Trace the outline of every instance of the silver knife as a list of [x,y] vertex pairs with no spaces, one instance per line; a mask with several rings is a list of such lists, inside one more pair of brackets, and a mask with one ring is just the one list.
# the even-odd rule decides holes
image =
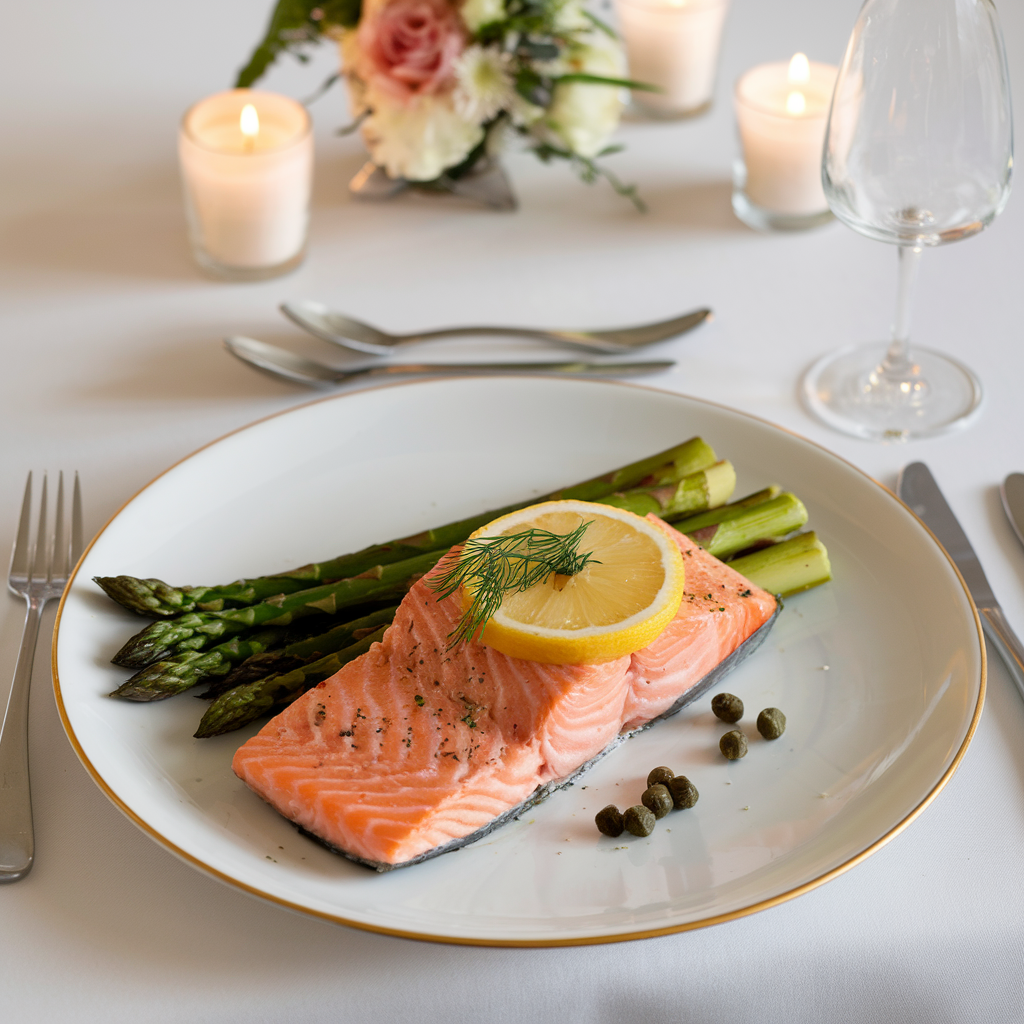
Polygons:
[[1007,517],[1018,539],[1024,546],[1024,474],[1018,473],[1011,473],[1005,479],[1000,488],[1002,503]]
[[924,522],[946,550],[963,577],[977,607],[985,634],[999,653],[1020,693],[1024,698],[1024,647],[1007,622],[975,553],[970,543],[927,466],[919,461],[903,467],[897,482],[897,494]]

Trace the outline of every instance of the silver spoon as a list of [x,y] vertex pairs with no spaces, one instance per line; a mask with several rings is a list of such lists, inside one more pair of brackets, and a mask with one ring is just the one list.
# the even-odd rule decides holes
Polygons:
[[711,317],[711,310],[704,308],[670,320],[628,328],[601,330],[534,329],[518,327],[454,327],[408,334],[391,334],[363,322],[335,312],[321,303],[310,301],[298,301],[281,304],[281,311],[299,326],[321,339],[355,350],[378,355],[387,353],[396,346],[448,337],[467,336],[494,336],[521,337],[552,342],[607,353],[622,353],[674,337],[689,331]]
[[590,375],[615,377],[645,374],[667,369],[675,364],[669,360],[640,362],[599,363],[571,362],[449,364],[445,363],[403,364],[380,363],[337,369],[258,340],[242,336],[233,336],[223,339],[227,349],[240,360],[275,377],[314,387],[327,387],[362,378],[384,376],[537,373],[572,376]]

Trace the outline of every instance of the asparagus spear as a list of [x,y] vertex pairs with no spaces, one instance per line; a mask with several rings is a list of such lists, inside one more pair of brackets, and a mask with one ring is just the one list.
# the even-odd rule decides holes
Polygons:
[[286,630],[279,627],[272,627],[244,637],[236,637],[205,652],[188,651],[142,669],[108,695],[135,701],[147,701],[166,698],[189,688],[205,676],[227,674],[232,666],[261,653],[280,641]]
[[[384,635],[382,629],[359,644],[355,644],[312,664],[237,686],[217,698],[205,714],[194,736],[204,738],[228,732],[248,724],[263,715],[276,712],[311,686],[334,673],[343,664],[367,650],[370,643]],[[787,596],[823,583],[832,578],[826,549],[814,532],[807,532],[728,563],[753,583],[771,592]],[[314,645],[315,638],[304,643]]]
[[833,578],[827,551],[813,530],[729,562],[731,567],[762,588],[785,597],[824,583]]
[[403,596],[415,580],[430,570],[443,555],[445,551],[431,551],[397,563],[377,567],[356,577],[287,595],[279,594],[256,605],[222,612],[194,612],[169,620],[158,620],[128,640],[111,661],[125,667],[140,668],[182,652],[203,650],[220,640],[262,625],[286,625],[303,616],[314,614],[334,614],[340,609],[367,602]]
[[719,558],[726,558],[749,547],[756,542],[784,536],[804,525],[808,518],[806,509],[797,497],[787,491],[774,498],[742,509],[733,517],[712,525],[689,531],[688,536],[707,551]]
[[640,515],[654,514],[665,518],[714,508],[721,505],[730,497],[735,487],[735,471],[729,460],[724,460],[687,476],[677,482],[665,485],[636,488],[604,498],[598,499],[598,503],[628,510]]
[[269,649],[287,639],[290,631],[282,627],[272,627],[244,636],[237,636],[206,651],[186,651],[146,666],[109,695],[135,701],[147,701],[163,699],[185,691],[204,679],[229,676],[235,667],[263,658],[270,660],[259,676],[268,675],[276,664],[289,668],[346,646],[352,642],[353,634],[368,627],[374,628],[393,619],[396,605],[386,609],[336,627],[328,633],[295,641],[277,652]]
[[217,679],[200,697],[207,699],[212,699],[237,686],[258,680],[270,675],[283,673],[342,649],[359,640],[383,625],[390,625],[397,610],[397,605],[390,605],[353,620],[340,624],[327,632],[292,643],[278,650],[271,650],[248,658],[225,676]]
[[207,738],[240,728],[264,715],[280,710],[312,686],[336,673],[341,667],[367,651],[373,643],[381,639],[387,627],[382,626],[372,634],[353,644],[316,661],[282,674],[272,675],[255,682],[235,687],[218,697],[206,711],[195,734],[196,738]]
[[[314,684],[334,674],[341,666],[369,649],[370,644],[384,635],[382,629],[362,641],[321,660],[287,673],[275,675],[236,687],[219,697],[206,712],[195,735],[200,738],[218,735],[243,727],[263,715],[277,711]],[[831,571],[826,549],[812,530],[728,563],[754,584],[773,593],[787,596],[831,580]]]
[[680,518],[673,516],[671,521],[674,528],[687,535],[696,530],[717,524],[742,514],[744,509],[757,505],[776,497],[782,492],[780,487],[773,485],[738,500],[706,511]]
[[157,579],[140,579],[128,576],[94,577],[95,581],[116,602],[141,615],[154,618],[168,618],[195,611],[219,612],[234,606],[250,606],[275,595],[301,592],[313,584],[355,576],[379,566],[399,562],[426,552],[444,550],[466,539],[474,530],[500,516],[541,501],[562,499],[597,500],[642,484],[671,483],[715,463],[715,453],[701,438],[695,437],[679,445],[571,487],[406,537],[370,547],[320,563],[312,563],[281,574],[241,580],[223,586],[173,587]]

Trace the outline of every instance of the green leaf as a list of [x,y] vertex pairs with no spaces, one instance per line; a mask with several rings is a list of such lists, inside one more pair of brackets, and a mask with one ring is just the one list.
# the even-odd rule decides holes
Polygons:
[[597,29],[613,39],[618,39],[618,35],[612,27],[588,10],[583,10],[582,13]]
[[557,83],[579,83],[615,86],[642,91],[659,92],[663,91],[660,87],[627,79],[623,79],[585,73],[568,73],[553,80]]
[[[567,149],[554,146],[548,143],[540,143],[532,147],[533,152],[543,162],[548,163],[555,159],[566,160],[584,183],[593,184],[599,177],[603,178],[609,183],[616,193],[630,200],[639,212],[646,213],[648,209],[640,196],[636,185],[627,185],[612,172],[596,163],[594,159],[581,156]],[[613,146],[605,149],[600,156],[610,151],[617,151],[622,148]]]
[[238,75],[235,84],[238,88],[250,87],[262,77],[282,52],[292,52],[299,60],[309,60],[300,47],[318,41],[326,28],[332,26],[353,27],[358,23],[361,12],[361,0],[278,0],[264,37]]
[[553,89],[553,84],[551,79],[538,73],[532,69],[523,67],[519,70],[516,76],[515,87],[517,93],[529,102],[540,107],[547,108],[552,103]]

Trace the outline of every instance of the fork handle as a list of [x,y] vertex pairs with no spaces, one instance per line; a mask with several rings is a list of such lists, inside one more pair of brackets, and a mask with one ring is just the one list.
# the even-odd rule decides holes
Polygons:
[[629,350],[629,346],[614,343],[587,332],[578,332],[563,330],[550,330],[514,327],[468,326],[421,332],[415,334],[403,335],[396,345],[403,345],[445,338],[472,336],[514,337],[551,342],[580,347],[591,351],[607,353],[621,353]]
[[25,877],[31,869],[34,856],[34,836],[30,795],[28,733],[30,685],[43,601],[29,597],[22,641],[9,698],[0,729],[0,883],[15,882]]

